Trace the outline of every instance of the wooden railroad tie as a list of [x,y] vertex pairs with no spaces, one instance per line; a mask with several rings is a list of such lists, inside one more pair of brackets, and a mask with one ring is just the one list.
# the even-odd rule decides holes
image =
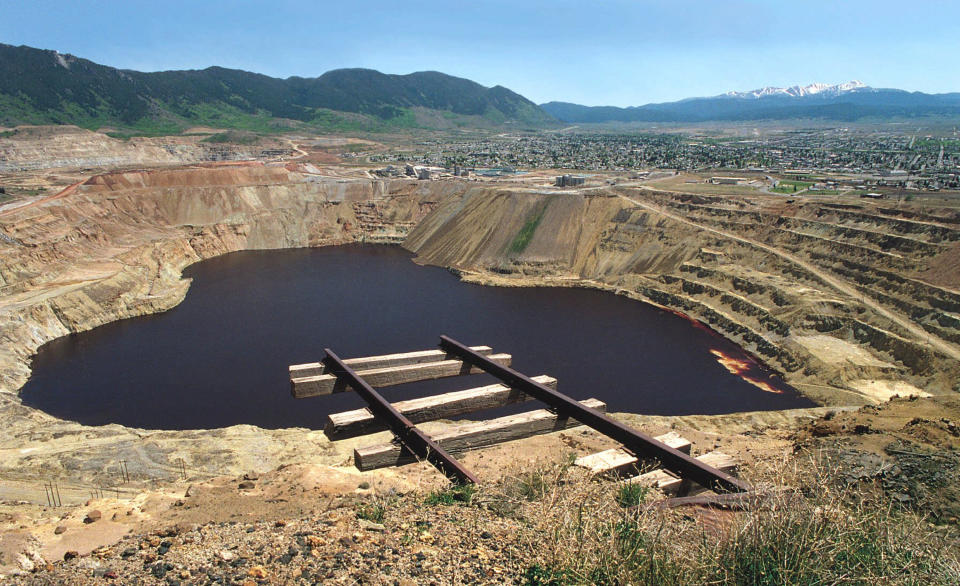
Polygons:
[[[393,403],[397,409],[415,423],[445,419],[477,411],[531,400],[532,398],[503,384],[490,385]],[[360,409],[332,414],[328,418],[324,431],[328,438],[336,440],[364,435],[388,429],[387,425],[373,416],[368,408]],[[557,379],[546,375],[541,375],[533,378],[552,388],[556,388]]]
[[[741,493],[750,488],[732,475],[737,468],[733,459],[717,451],[691,458],[691,442],[674,432],[652,438],[605,415],[606,404],[596,399],[576,400],[557,391],[557,380],[547,374],[530,377],[511,369],[512,355],[495,353],[490,346],[467,346],[441,335],[440,349],[342,360],[328,348],[323,361],[289,366],[292,395],[298,399],[355,390],[366,402],[368,407],[329,415],[324,431],[332,441],[390,430],[395,440],[354,450],[354,463],[362,471],[426,460],[456,483],[478,482],[474,475],[451,455],[584,424],[620,443],[620,447],[580,457],[575,462],[597,476],[627,478],[626,482],[651,485],[671,494],[686,494],[696,486],[720,492]],[[390,403],[373,388],[483,372],[500,379],[500,383]],[[415,424],[453,417],[537,399],[548,407],[483,421],[461,421],[433,435],[427,435]],[[658,464],[663,469],[646,472]]]
[[[646,466],[641,459],[621,447],[617,447],[581,457],[574,461],[575,465],[585,468],[592,474],[597,476],[620,477],[634,475],[640,470],[645,467],[650,467],[650,461],[646,462]],[[669,432],[654,439],[682,452],[690,454],[692,443],[675,432]]]

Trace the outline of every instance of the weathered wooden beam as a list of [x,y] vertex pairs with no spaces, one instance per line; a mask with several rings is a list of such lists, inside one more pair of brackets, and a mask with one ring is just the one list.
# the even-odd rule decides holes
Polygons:
[[[394,407],[412,422],[417,423],[447,418],[482,410],[530,400],[530,396],[501,384],[494,384],[485,386],[393,403]],[[387,424],[376,419],[368,407],[329,415],[324,431],[329,439],[336,440],[354,437],[387,429]],[[533,377],[537,382],[556,389],[557,379],[546,375]]]
[[[608,476],[620,476],[635,473],[644,465],[639,458],[622,447],[617,447],[581,457],[575,461],[575,465],[585,468],[593,475]],[[656,437],[654,439],[676,450],[689,454],[691,447],[691,442],[673,431]]]
[[[373,387],[381,387],[453,376],[484,373],[482,369],[468,364],[458,359],[357,371],[357,374]],[[296,398],[302,398],[328,394],[350,390],[349,386],[344,380],[340,380],[330,374],[322,374],[317,376],[299,377],[291,380],[291,393]],[[509,365],[512,359],[511,354],[494,354],[486,357],[496,364]]]
[[770,500],[776,499],[782,503],[794,500],[791,496],[803,499],[800,496],[782,491],[752,491],[743,493],[714,494],[668,498],[652,504],[653,507],[670,509],[687,506],[704,507],[733,510],[750,510],[760,507]]
[[[657,470],[632,478],[626,479],[625,482],[631,484],[635,483],[659,489],[667,494],[675,494],[689,490],[696,491],[697,489],[690,486],[688,482],[663,470]],[[695,458],[702,463],[722,471],[727,474],[733,474],[737,468],[736,460],[731,456],[718,451],[713,451]]]
[[381,395],[353,370],[347,365],[330,349],[325,349],[324,364],[330,373],[349,382],[350,386],[367,402],[370,408],[378,417],[387,422],[399,445],[403,446],[404,450],[420,459],[428,461],[452,481],[458,484],[476,484],[478,481],[476,477],[430,437],[418,428],[401,414]]
[[[441,336],[440,348],[482,369],[512,387],[523,391],[546,403],[561,415],[574,418],[597,431],[615,440],[638,456],[656,458],[664,468],[713,490],[729,492],[743,492],[749,490],[749,486],[738,479],[668,446],[602,413],[579,404],[570,397],[532,381],[529,377],[507,366],[498,364],[474,352],[468,347],[446,336]],[[579,357],[583,361],[587,361],[589,357]]]
[[[346,359],[342,360],[346,365],[359,372],[359,371],[421,363],[438,362],[452,358],[442,350],[432,349],[420,351]],[[312,362],[289,366],[290,379],[314,376],[318,376],[326,372],[323,362]],[[493,353],[489,346],[474,346],[470,348],[482,355],[488,356]]]
[[[452,427],[432,436],[432,439],[448,452],[455,453],[561,430],[580,425],[576,420],[561,417],[547,410],[537,410],[480,422],[468,422]],[[412,455],[396,443],[387,443],[356,449],[354,453],[355,466],[362,471],[409,463],[415,460]],[[605,411],[606,404],[596,399],[586,399],[582,404],[598,411]]]

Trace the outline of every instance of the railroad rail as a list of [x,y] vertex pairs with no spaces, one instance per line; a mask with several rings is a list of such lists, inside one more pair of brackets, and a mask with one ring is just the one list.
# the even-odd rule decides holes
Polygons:
[[[626,476],[625,482],[647,483],[670,493],[687,494],[695,484],[718,493],[742,493],[750,490],[749,486],[728,472],[735,470],[735,462],[723,453],[711,452],[695,458],[688,454],[692,444],[673,432],[654,438],[605,415],[606,405],[597,399],[576,400],[556,390],[557,380],[549,375],[528,376],[511,368],[512,355],[493,352],[490,346],[469,347],[449,337],[441,335],[439,349],[360,358],[342,359],[327,347],[323,361],[289,366],[292,395],[298,399],[354,390],[367,404],[366,408],[329,415],[324,431],[331,441],[388,430],[394,435],[394,441],[355,449],[353,462],[361,471],[419,461],[429,462],[455,484],[477,483],[479,479],[451,455],[583,424],[621,444],[618,448],[580,457],[575,463],[596,474]],[[487,372],[501,383],[393,403],[386,400],[374,387]],[[537,399],[548,407],[489,420],[460,422],[432,436],[420,429],[416,424]],[[638,474],[653,461],[663,469]]]
[[429,462],[456,483],[478,483],[477,478],[448,453],[404,416],[330,349],[325,349],[326,356],[323,362],[333,376],[343,380],[348,384],[367,402],[372,413],[386,422],[390,429],[403,446],[419,458]]
[[567,396],[537,382],[507,366],[495,363],[458,342],[446,336],[441,336],[440,348],[494,376],[510,386],[528,394],[546,403],[560,414],[571,417],[619,442],[629,451],[638,456],[648,456],[657,459],[665,469],[708,488],[725,492],[743,492],[749,489],[741,481],[654,438],[633,429],[588,406],[583,405]]

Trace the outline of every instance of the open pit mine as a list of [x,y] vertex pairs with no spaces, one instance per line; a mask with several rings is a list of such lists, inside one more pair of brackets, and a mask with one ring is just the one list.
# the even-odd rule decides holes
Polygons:
[[[955,270],[960,252],[960,218],[953,214],[885,203],[822,198],[789,200],[779,195],[698,195],[660,188],[654,180],[553,188],[532,179],[378,178],[367,170],[298,158],[294,144],[279,161],[276,153],[208,153],[183,145],[185,160],[130,158],[131,149],[157,148],[135,143],[100,161],[66,150],[56,156],[62,166],[98,168],[55,190],[8,203],[0,208],[0,472],[4,482],[0,499],[44,503],[48,483],[58,482],[57,499],[66,504],[102,497],[118,473],[126,480],[115,496],[134,499],[143,491],[219,477],[270,471],[291,464],[310,467],[323,486],[353,489],[362,478],[349,464],[355,441],[330,442],[319,429],[266,429],[245,425],[207,430],[134,429],[115,424],[92,427],[60,419],[22,404],[18,394],[31,375],[31,358],[45,343],[125,318],[167,311],[184,300],[191,283],[181,275],[187,266],[230,252],[371,243],[398,244],[415,255],[416,262],[448,268],[467,282],[500,287],[581,287],[602,290],[675,312],[731,340],[820,407],[716,416],[659,417],[618,413],[619,419],[645,429],[678,427],[715,435],[773,428],[794,429],[824,414],[884,402],[895,396],[942,396],[960,391],[960,281]],[[399,486],[419,486],[430,473],[389,469],[375,473]],[[20,173],[52,174],[29,163],[39,156],[21,154]],[[745,365],[718,352],[717,360],[733,373],[743,373]],[[234,156],[259,160],[221,161]]]

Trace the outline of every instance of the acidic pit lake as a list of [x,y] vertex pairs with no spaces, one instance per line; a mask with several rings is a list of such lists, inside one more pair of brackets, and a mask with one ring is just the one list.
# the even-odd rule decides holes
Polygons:
[[[470,345],[484,344],[514,355],[514,367],[528,375],[549,374],[558,378],[558,389],[578,399],[594,397],[607,402],[610,410],[659,415],[708,414],[807,407],[814,404],[757,366],[739,347],[675,314],[609,293],[585,289],[489,287],[467,284],[445,269],[415,265],[411,254],[396,246],[351,245],[325,248],[233,253],[197,264],[184,271],[193,281],[184,302],[166,313],[124,320],[53,341],[41,348],[33,363],[33,375],[21,392],[24,403],[62,418],[92,425],[115,423],[142,428],[197,429],[252,424],[268,428],[293,427],[323,428],[327,414],[364,405],[354,392],[299,400],[290,397],[287,365],[320,360],[327,346],[344,358],[436,348],[441,333]],[[485,374],[384,388],[384,395],[393,401],[496,382]],[[727,370],[718,360],[718,354],[745,363],[745,375],[771,387],[766,391]]]

